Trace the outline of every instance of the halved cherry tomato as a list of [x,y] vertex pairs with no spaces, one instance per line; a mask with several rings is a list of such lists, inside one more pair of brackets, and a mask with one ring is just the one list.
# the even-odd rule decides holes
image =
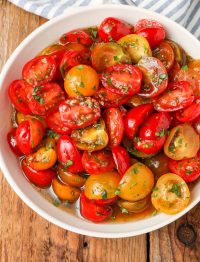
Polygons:
[[176,118],[181,122],[190,122],[195,120],[200,114],[200,98],[195,101],[189,106],[183,109],[178,111],[177,113],[176,111]]
[[130,157],[126,149],[120,146],[112,148],[112,152],[114,161],[118,171],[121,177],[123,177],[124,174],[130,166],[131,165],[130,161]]
[[121,46],[116,43],[98,43],[94,48],[91,53],[92,65],[95,70],[100,73],[104,71],[106,68],[114,65],[119,63],[126,64],[131,64],[131,60],[129,55],[124,53],[124,52]]
[[161,150],[164,144],[166,139],[166,135],[163,137],[158,137],[155,139],[142,139],[139,137],[135,137],[134,140],[134,145],[136,149],[146,154],[154,154]]
[[39,120],[42,124],[45,130],[47,127],[47,125],[45,121],[44,117],[35,115],[26,115],[20,112],[17,112],[16,117],[17,118],[15,118],[18,125],[22,123],[22,122],[27,120],[29,119],[33,119],[34,122],[34,118],[35,119]]
[[152,57],[143,57],[138,63],[138,65],[143,74],[143,77],[142,84],[140,92],[138,92],[138,95],[145,97],[154,97],[164,92],[167,87],[168,81],[168,77],[167,72],[164,66],[161,61],[156,58]]
[[171,173],[167,173],[167,174],[161,176],[158,180],[151,196],[151,200],[154,207],[158,210],[165,213],[170,215],[179,213],[180,212],[185,208],[186,208],[189,203],[190,199],[190,192],[188,187],[184,180],[179,176],[175,174]]
[[166,32],[164,28],[161,24],[154,20],[146,19],[142,19],[138,21],[135,26],[135,33],[140,35],[146,38],[148,41],[151,47],[153,48],[160,44],[165,38],[166,34]]
[[178,175],[183,178],[185,182],[192,182],[196,180],[200,177],[200,156],[198,153],[195,157],[178,161],[177,161],[170,159],[169,164],[168,163],[170,171]]
[[27,164],[25,159],[24,159],[21,164],[22,169],[25,175],[31,183],[32,183],[39,187],[45,188],[50,186],[54,177],[56,176],[56,172],[50,169],[47,170],[37,171],[33,169]]
[[81,30],[74,30],[69,32],[68,32],[62,35],[60,39],[59,38],[59,43],[63,45],[67,44],[68,43],[78,43],[88,46],[92,44],[92,40],[89,34],[88,35],[85,31]]
[[195,120],[193,124],[194,127],[196,132],[198,132],[196,133],[200,135],[200,116],[196,119]]
[[164,65],[165,66],[167,71],[169,72],[171,69],[174,63],[174,53],[172,47],[167,42],[163,41],[153,50],[153,56],[160,60]]
[[55,111],[55,112],[47,114],[45,121],[46,121],[48,127],[58,134],[67,135],[71,134],[71,129],[70,129],[64,125],[64,123],[61,119],[60,113],[59,111]]
[[14,154],[20,157],[20,156],[24,155],[23,154],[19,148],[17,144],[16,137],[16,128],[12,128],[8,133],[7,136],[7,140],[10,147]]
[[111,171],[115,166],[115,165],[111,152],[106,150],[100,150],[102,151],[98,151],[92,152],[84,151],[82,158],[82,164],[85,171],[90,174],[96,174],[108,171]]
[[147,117],[153,110],[153,106],[150,104],[145,104],[133,108],[128,111],[125,117],[124,122],[124,129],[125,135],[132,140],[138,130],[139,127],[144,121]]
[[102,41],[106,42],[113,41],[113,40],[116,41],[120,39],[122,37],[129,34],[134,33],[134,27],[125,22],[119,19],[112,17],[107,17],[109,18],[105,18],[100,25],[98,31],[98,33]]
[[187,58],[187,56],[185,52],[182,47],[175,42],[171,40],[168,39],[164,41],[166,42],[172,47],[174,54],[174,59],[177,63],[181,65],[181,66],[186,64]]
[[101,222],[110,217],[112,213],[112,209],[109,205],[108,207],[104,207],[96,205],[94,201],[88,199],[82,191],[80,199],[80,209],[81,215],[85,218],[94,222]]
[[130,201],[122,200],[122,199],[117,202],[119,203],[117,203],[119,207],[124,208],[129,212],[127,213],[131,212],[129,213],[140,213],[147,209],[150,205],[151,201],[150,203],[150,196],[148,196],[140,200],[136,201]]
[[128,102],[126,104],[127,106],[132,107],[136,107],[143,104],[150,104],[152,103],[152,99],[150,98],[146,98],[142,97],[137,94],[133,96],[128,100]]
[[51,81],[54,77],[56,72],[57,65],[55,60],[52,56],[44,55],[43,56],[39,56],[34,58],[26,63],[23,68],[22,70],[22,74],[23,78],[24,79],[30,84],[35,86],[42,85],[46,83]]
[[22,80],[14,80],[10,85],[8,90],[9,96],[11,100],[11,101],[17,110],[25,114],[31,114],[31,111],[28,104],[26,90],[27,86],[29,86],[29,84]]
[[172,82],[168,84],[168,88],[166,92],[157,99],[154,103],[154,108],[158,111],[167,112],[171,112],[179,110],[191,105],[194,100],[194,93],[192,89],[191,88],[189,83],[185,81],[181,81],[179,82]]
[[54,58],[58,65],[61,61],[63,56],[67,49],[66,46],[65,46],[58,44],[53,44],[43,49],[39,54],[41,56],[46,55],[50,55]]
[[74,173],[82,172],[83,170],[82,162],[81,159],[81,155],[78,150],[74,142],[69,136],[65,135],[62,135],[58,140],[57,145],[57,149],[58,159],[65,169],[67,171]]
[[180,70],[181,69],[179,63],[176,61],[174,61],[174,63],[170,71],[168,72],[169,82],[172,82],[175,78],[177,74]]
[[73,130],[76,129],[82,128],[90,125],[97,121],[100,117],[101,112],[100,111],[100,107],[97,101],[94,99],[90,97],[81,97],[77,98],[70,98],[61,103],[59,107],[59,111],[61,116],[61,119],[67,127]]
[[127,65],[119,64],[107,68],[102,74],[101,77],[101,81],[103,85],[105,88],[110,90],[111,92],[123,95],[133,95],[139,92],[141,86],[142,78],[142,74],[140,70],[136,67],[132,65]]
[[115,197],[108,199],[95,199],[94,202],[97,206],[109,206],[115,204],[116,200],[117,202],[118,197],[116,195]]
[[100,88],[93,97],[96,99],[103,108],[118,107],[125,103],[129,100],[131,96],[125,95],[121,95],[114,93],[103,87]]
[[171,117],[168,113],[162,112],[158,112],[160,113],[155,113],[151,115],[146,119],[144,124],[140,127],[139,133],[139,137],[142,139],[155,139],[159,137],[164,137],[170,125],[171,121]]
[[65,97],[62,89],[58,84],[54,83],[47,83],[42,86],[37,86],[33,87],[26,91],[28,92],[27,97],[29,105],[30,108],[33,114],[40,115],[44,115],[50,112],[51,112],[57,108],[61,101],[63,101]]
[[124,131],[124,123],[122,115],[119,109],[117,108],[109,108],[104,111],[103,118],[105,122],[106,126],[106,129],[108,133],[109,139],[109,145],[111,148],[119,146],[122,140],[123,135]]
[[64,81],[64,84],[65,90],[70,97],[85,96],[90,96],[94,95],[97,91],[99,86],[99,77],[96,71],[91,67],[87,65],[84,65],[80,64],[76,66],[75,66],[69,70]]
[[39,144],[43,137],[44,133],[44,128],[42,124],[39,120],[35,119],[27,119],[27,120],[22,122],[17,128],[16,133],[16,138],[17,144],[20,150],[25,154],[29,154],[31,153],[31,149],[35,147]]

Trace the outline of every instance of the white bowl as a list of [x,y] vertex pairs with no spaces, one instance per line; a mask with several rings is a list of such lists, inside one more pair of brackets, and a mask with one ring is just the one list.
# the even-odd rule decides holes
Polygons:
[[58,17],[46,23],[37,29],[26,38],[17,48],[11,56],[4,67],[0,79],[0,166],[8,182],[22,200],[37,213],[49,221],[65,229],[81,234],[98,237],[115,238],[133,236],[149,232],[162,227],[172,222],[182,216],[197,204],[200,200],[200,181],[196,184],[191,193],[191,201],[189,206],[179,214],[171,216],[163,214],[159,214],[154,217],[150,217],[142,220],[124,223],[102,224],[96,224],[74,216],[57,208],[43,198],[31,185],[22,174],[18,161],[10,149],[5,138],[10,127],[11,104],[8,97],[7,88],[12,81],[21,77],[21,70],[25,62],[34,57],[42,49],[55,41],[65,32],[78,28],[82,28],[99,24],[105,17],[113,16],[120,18],[132,24],[142,18],[148,18],[155,19],[162,23],[167,30],[169,38],[173,39],[182,45],[182,46],[193,58],[199,58],[200,46],[200,42],[187,31],[176,23],[165,17],[150,11],[135,7],[115,5],[105,5],[100,7],[92,7],[77,10],[63,16]]

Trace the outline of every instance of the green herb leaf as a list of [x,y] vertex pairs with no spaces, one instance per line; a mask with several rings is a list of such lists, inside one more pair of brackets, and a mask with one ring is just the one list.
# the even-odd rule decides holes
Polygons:
[[181,70],[186,71],[188,70],[188,66],[187,65],[183,65],[181,68]]
[[53,201],[53,205],[57,207],[61,204],[60,203],[59,200],[55,199]]
[[151,215],[152,216],[156,216],[157,214],[157,210],[154,210]]
[[83,69],[83,65],[78,65],[77,68],[78,70],[82,70]]
[[167,76],[164,72],[163,74],[160,74],[159,77],[160,79],[164,80],[168,77]]
[[104,190],[101,195],[102,197],[102,199],[107,199],[107,191]]
[[155,136],[161,137],[165,136],[165,129],[164,129],[160,130],[160,131],[155,133]]
[[120,189],[118,187],[115,192],[115,195],[119,195],[120,193]]
[[114,61],[119,61],[119,57],[117,56],[112,57],[114,58]]
[[180,186],[177,184],[173,184],[172,188],[170,188],[172,189],[168,191],[171,192],[175,194],[179,197],[181,197],[181,193]]
[[122,207],[121,210],[122,213],[124,214],[128,214],[128,210],[126,208]]

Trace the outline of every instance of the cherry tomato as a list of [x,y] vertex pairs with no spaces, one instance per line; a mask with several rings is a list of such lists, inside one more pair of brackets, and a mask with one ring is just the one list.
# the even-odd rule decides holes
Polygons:
[[106,125],[106,129],[108,133],[109,139],[109,145],[111,148],[119,146],[122,140],[123,135],[124,131],[124,124],[122,115],[119,109],[117,108],[109,108],[104,111],[103,119],[104,119]]
[[50,186],[54,177],[56,176],[56,172],[50,169],[47,170],[37,171],[33,169],[27,164],[25,159],[24,159],[21,164],[22,169],[25,175],[31,183],[32,183],[39,187],[45,188]]
[[55,83],[47,83],[42,86],[37,86],[30,88],[27,95],[29,106],[30,108],[32,113],[38,115],[44,115],[55,110],[55,108],[57,108],[61,101],[63,101],[65,97],[64,93],[59,85]]
[[181,122],[190,122],[195,120],[200,114],[200,99],[198,99],[195,101],[189,106],[183,109],[178,111],[177,113],[176,111],[176,118]]
[[19,157],[23,155],[23,154],[19,148],[17,144],[16,137],[16,128],[13,128],[8,132],[7,137],[7,141],[11,149],[15,155],[19,156]]
[[168,73],[169,81],[170,82],[172,82],[175,78],[175,77],[180,70],[181,69],[179,63],[176,61],[174,61],[174,63],[172,67]]
[[118,205],[121,209],[125,208],[128,212],[133,213],[140,213],[147,209],[150,205],[150,197],[148,196],[140,200],[136,201],[130,201],[122,200],[122,199],[118,201]]
[[20,112],[17,112],[16,117],[16,121],[18,125],[22,123],[22,122],[27,120],[29,119],[33,119],[34,122],[34,118],[35,119],[39,120],[42,124],[45,130],[47,127],[47,125],[45,120],[44,117],[35,115],[26,115]]
[[154,97],[164,92],[167,87],[168,81],[168,77],[167,72],[164,66],[161,61],[156,58],[152,57],[143,57],[138,63],[138,65],[143,74],[143,79],[141,89],[139,93],[138,91],[138,95],[145,97]]
[[107,68],[103,73],[101,76],[101,81],[102,83],[105,88],[110,90],[111,92],[123,95],[133,95],[137,93],[140,89],[142,80],[142,74],[140,70],[136,67],[132,65],[127,65],[119,64]]
[[185,208],[188,206],[190,199],[190,192],[188,187],[184,180],[179,176],[175,174],[171,173],[167,173],[167,174],[161,176],[158,180],[151,196],[151,200],[153,205],[157,210],[170,215],[179,213],[180,212]]
[[64,84],[65,90],[70,97],[85,96],[91,96],[95,94],[98,89],[99,85],[99,77],[95,70],[91,67],[87,65],[84,65],[80,64],[76,66],[75,66],[69,70],[64,81]]
[[163,41],[153,50],[153,56],[160,60],[164,65],[166,68],[166,69],[168,73],[171,69],[174,63],[174,53],[172,47],[167,42]]
[[200,135],[200,116],[196,119],[195,120],[193,125],[195,129],[195,131],[198,132],[196,133]]
[[98,43],[94,48],[92,51],[91,55],[92,63],[93,68],[99,73],[103,72],[106,68],[114,65],[119,63],[126,64],[131,64],[131,60],[129,55],[124,53],[124,52],[121,46],[116,43]]
[[130,161],[130,157],[126,149],[120,146],[113,148],[112,151],[113,156],[115,163],[116,166],[119,173],[122,178],[124,174],[130,166],[131,165]]
[[144,121],[147,117],[153,110],[153,106],[150,104],[145,104],[133,108],[128,111],[125,117],[124,122],[124,130],[125,134],[128,138],[133,139],[139,127]]
[[55,60],[52,56],[44,55],[45,56],[40,56],[36,57],[29,61],[25,64],[22,70],[22,74],[23,78],[24,79],[30,84],[36,86],[42,85],[46,83],[51,81],[54,77],[56,72],[57,65]]
[[142,139],[139,137],[135,137],[134,140],[134,145],[136,149],[146,154],[154,154],[161,150],[165,142],[166,138],[166,136],[162,137],[158,137],[155,139]]
[[55,112],[48,114],[47,115],[45,120],[47,124],[47,126],[55,132],[59,134],[66,135],[72,134],[71,133],[71,129],[70,129],[64,125],[64,123],[61,119],[60,113],[59,111],[55,111]]
[[8,91],[10,99],[13,104],[17,110],[25,114],[31,114],[31,111],[28,104],[26,92],[26,88],[28,85],[29,84],[22,80],[14,80],[10,85]]
[[118,197],[116,195],[115,197],[108,199],[95,199],[94,202],[97,206],[109,206],[115,204],[116,200],[117,202]]
[[113,40],[116,41],[120,39],[122,37],[126,35],[130,34],[134,32],[134,27],[125,22],[119,19],[113,17],[109,17],[105,19],[104,19],[102,23],[100,25],[98,31],[98,33],[102,41],[106,42],[113,41]]
[[194,100],[194,94],[192,89],[191,88],[189,83],[185,81],[180,81],[182,82],[172,82],[168,84],[168,88],[166,92],[159,97],[154,103],[154,107],[157,111],[168,112],[176,111],[184,108],[190,105],[191,105]]
[[25,121],[24,121],[17,127],[16,134],[16,138],[17,144],[20,150],[25,154],[29,154],[31,153],[31,149],[35,147],[39,144],[43,137],[44,133],[44,129],[42,124],[39,120],[35,119],[29,119]]
[[167,156],[172,159],[177,160],[182,160],[182,159],[195,157],[199,149],[200,145],[199,141],[199,137],[192,126],[188,124],[182,124],[175,127],[171,130],[167,139],[164,146],[164,151]]
[[61,120],[65,123],[63,124],[72,130],[82,128],[90,125],[97,121],[100,117],[101,112],[100,111],[100,107],[97,101],[94,99],[90,97],[80,97],[78,98],[70,98],[61,103],[59,107],[59,111],[61,116]]
[[164,28],[161,24],[154,20],[146,19],[142,19],[138,21],[135,26],[135,33],[140,35],[146,38],[148,41],[152,49],[158,45],[164,40],[166,36],[166,32]]
[[200,156],[198,153],[195,157],[178,161],[177,161],[170,159],[169,164],[168,163],[170,171],[180,176],[186,182],[192,182],[196,180],[200,177]]
[[58,44],[53,44],[43,49],[39,54],[41,56],[46,55],[50,55],[54,58],[58,65],[61,61],[63,56],[67,49],[66,46],[65,46]]
[[85,31],[81,30],[74,30],[69,32],[68,32],[62,35],[60,39],[59,38],[59,43],[63,45],[67,44],[68,43],[78,43],[88,46],[92,44],[92,40],[89,34],[88,35]]
[[177,63],[181,65],[181,66],[186,64],[187,58],[187,56],[185,52],[182,47],[175,42],[171,40],[168,39],[164,41],[166,42],[172,47],[174,55],[174,59]]
[[81,215],[85,218],[94,222],[101,222],[110,217],[112,213],[112,208],[108,206],[108,207],[97,206],[94,202],[94,201],[88,199],[82,191],[82,193],[80,199],[80,209]]
[[82,172],[83,170],[82,162],[81,159],[81,155],[77,149],[75,144],[73,140],[68,136],[67,135],[63,135],[58,139],[57,146],[57,151],[58,159],[63,166],[65,170],[71,172],[71,173],[75,173]]

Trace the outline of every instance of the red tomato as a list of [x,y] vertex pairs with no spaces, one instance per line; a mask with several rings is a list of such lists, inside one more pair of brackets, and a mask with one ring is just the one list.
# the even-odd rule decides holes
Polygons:
[[144,104],[133,108],[128,111],[124,119],[124,130],[125,134],[128,138],[133,139],[139,127],[144,121],[147,117],[153,110],[153,106],[150,104]]
[[16,128],[12,128],[8,133],[7,136],[7,140],[10,147],[14,154],[20,157],[20,156],[24,155],[23,154],[19,148],[17,144],[16,137]]
[[166,139],[166,135],[165,137],[159,137],[153,140],[147,139],[148,140],[138,138],[140,137],[135,137],[134,141],[134,145],[137,150],[142,152],[146,154],[153,154],[158,152],[159,151],[160,151],[164,144]]
[[42,86],[37,86],[29,88],[29,90],[27,89],[28,95],[27,93],[27,97],[29,102],[29,106],[33,114],[40,115],[44,115],[56,109],[62,100],[63,101],[65,97],[64,93],[59,85],[55,83],[47,83]]
[[195,120],[193,125],[194,127],[196,132],[200,135],[200,116],[196,119]]
[[168,73],[169,81],[170,82],[172,82],[175,78],[175,77],[180,70],[180,66],[178,62],[176,61],[174,61],[173,67],[171,69]]
[[57,146],[57,151],[58,159],[61,163],[62,164],[64,169],[69,172],[74,173],[82,172],[83,170],[82,162],[81,159],[81,155],[78,150],[74,142],[69,136],[65,135],[63,135],[58,139]]
[[82,191],[82,193],[80,199],[80,209],[81,215],[85,218],[94,222],[101,222],[110,217],[112,213],[112,209],[109,205],[108,207],[98,206],[95,203],[95,201],[91,200],[88,199]]
[[151,115],[146,119],[144,124],[141,127],[139,131],[139,137],[142,139],[151,139],[153,140],[159,137],[164,137],[168,128],[169,128],[171,121],[171,117],[168,113],[162,112],[158,112],[160,113],[155,113]]
[[25,154],[29,154],[31,153],[31,149],[37,146],[41,141],[43,137],[44,133],[44,129],[43,125],[39,120],[35,119],[29,119],[25,121],[24,121],[17,127],[16,134],[16,138],[17,144],[20,150]]
[[117,196],[109,199],[95,199],[94,202],[97,206],[109,206],[115,204],[115,203],[118,198]]
[[93,97],[96,99],[103,108],[118,107],[127,102],[128,102],[131,96],[125,95],[121,95],[114,93],[103,87],[100,89],[99,89]]
[[134,27],[125,22],[116,18],[112,17],[107,17],[109,18],[104,19],[102,23],[100,25],[98,31],[98,33],[102,41],[106,42],[113,41],[113,40],[116,41],[120,39],[122,37],[129,34],[133,34],[134,32]]
[[104,87],[114,93],[124,95],[133,95],[137,93],[140,89],[142,80],[142,74],[141,72],[136,66],[124,64],[118,64],[113,66],[106,68],[106,70],[102,73],[101,78],[102,83]]
[[168,84],[168,88],[166,92],[157,99],[154,103],[154,107],[157,111],[170,112],[176,111],[180,109],[182,109],[188,106],[193,102],[194,98],[194,93],[192,89],[191,88],[189,83],[185,81],[181,81],[179,82],[172,82]]
[[190,182],[194,181],[200,177],[200,160],[199,153],[198,155],[192,158],[182,160],[178,161],[171,159],[170,158],[168,166],[170,170],[170,171],[178,175],[183,178],[186,182]]
[[24,159],[21,164],[22,169],[25,175],[31,183],[35,184],[36,186],[44,188],[50,186],[53,179],[56,175],[56,172],[50,169],[47,170],[37,171],[33,169],[29,166],[27,164],[25,160],[26,159]]
[[24,114],[31,114],[31,111],[28,105],[28,103],[26,95],[26,89],[29,85],[25,81],[21,80],[14,80],[10,85],[8,90],[9,96],[11,100],[11,101],[15,107],[18,111]]
[[200,114],[200,99],[198,99],[195,101],[189,106],[177,112],[176,113],[176,118],[181,122],[190,122],[195,120]]
[[95,174],[102,173],[107,171],[111,171],[115,166],[114,161],[112,155],[110,151],[103,150],[92,152],[84,151],[82,158],[82,163],[83,167],[87,173],[91,174]]
[[119,109],[123,118],[126,116],[128,110],[123,106],[119,106]]
[[61,119],[60,112],[58,111],[56,111],[47,115],[45,120],[48,127],[58,134],[67,135],[71,134],[71,129],[70,129],[64,125],[63,121]]
[[152,49],[158,45],[164,40],[166,36],[166,32],[164,28],[161,24],[154,20],[146,19],[142,19],[138,21],[135,26],[135,33],[140,35],[146,38],[148,41]]
[[115,163],[115,164],[120,175],[122,177],[124,174],[128,169],[131,165],[130,161],[130,157],[127,151],[124,147],[118,146],[119,147],[112,148],[112,152]]
[[57,64],[55,60],[52,56],[44,55],[45,56],[40,56],[36,57],[29,61],[25,64],[22,70],[22,74],[23,78],[24,79],[30,84],[35,86],[42,85],[46,83],[51,81],[54,77],[56,73]]
[[124,124],[122,115],[119,109],[117,108],[109,108],[104,111],[103,119],[104,119],[109,138],[109,146],[112,148],[120,145],[120,143],[121,143],[124,131]]
[[97,121],[100,117],[101,113],[100,111],[100,107],[97,101],[94,99],[90,97],[79,97],[75,98],[70,98],[61,103],[59,107],[59,111],[61,115],[61,119],[68,128],[73,129],[77,129],[85,127],[90,125]]
[[60,44],[64,45],[68,43],[78,43],[88,46],[92,44],[92,40],[89,34],[88,35],[85,31],[81,30],[75,30],[68,32],[62,35],[60,39],[59,40]]

